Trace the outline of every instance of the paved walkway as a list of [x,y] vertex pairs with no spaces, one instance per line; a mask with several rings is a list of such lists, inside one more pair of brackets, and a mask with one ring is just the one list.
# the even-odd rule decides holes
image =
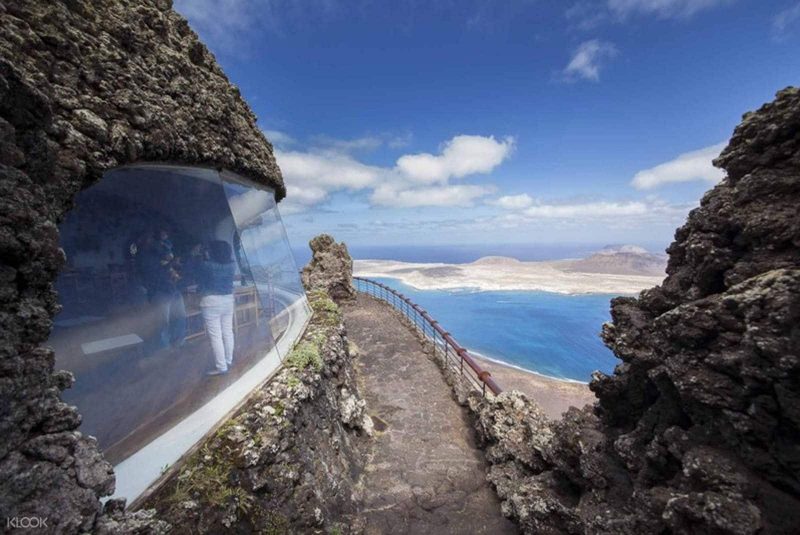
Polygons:
[[478,449],[464,409],[456,403],[437,366],[425,355],[421,344],[388,305],[360,293],[356,305],[344,308],[348,337],[360,349],[357,365],[362,392],[378,429],[385,427],[376,437],[371,458],[362,477],[364,504],[362,512],[368,534],[498,534],[517,533],[515,526],[501,515],[499,501],[485,478],[486,464],[482,452]]

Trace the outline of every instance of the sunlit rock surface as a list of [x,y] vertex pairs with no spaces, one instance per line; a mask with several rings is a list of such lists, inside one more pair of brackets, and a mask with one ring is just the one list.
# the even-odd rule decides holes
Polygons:
[[637,298],[616,298],[612,303],[612,323],[604,326],[603,339],[623,361],[611,376],[597,375],[590,385],[599,398],[594,408],[572,409],[557,423],[532,417],[521,397],[505,396],[472,404],[478,413],[477,429],[491,450],[501,448],[489,475],[504,503],[504,509],[527,533],[795,533],[800,521],[800,216],[800,90],[791,88],[780,92],[774,102],[746,115],[716,164],[728,170],[728,178],[708,192],[669,248],[668,276],[663,285],[644,292]]
[[337,243],[330,235],[322,234],[312,239],[309,243],[312,253],[312,259],[302,272],[302,279],[304,286],[310,290],[321,290],[326,292],[334,299],[338,301],[355,299],[355,290],[352,283],[353,262],[344,243]]
[[[76,193],[98,181],[106,170],[134,162],[166,162],[228,169],[275,189],[278,199],[286,194],[279,168],[251,110],[183,18],[171,9],[171,0],[45,0],[0,2],[0,509],[5,517],[35,516],[48,518],[48,528],[59,533],[91,532],[101,514],[100,497],[110,494],[116,481],[110,464],[99,454],[95,442],[77,431],[81,419],[75,408],[60,401],[60,392],[74,382],[71,373],[55,371],[53,351],[43,347],[59,307],[52,284],[64,261],[56,225],[72,205]],[[126,532],[118,503],[113,509],[116,533]],[[139,533],[147,520],[140,516],[135,521]]]

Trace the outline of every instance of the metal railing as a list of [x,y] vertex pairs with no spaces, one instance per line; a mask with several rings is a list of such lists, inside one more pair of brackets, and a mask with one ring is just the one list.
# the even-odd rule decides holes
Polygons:
[[488,390],[492,395],[499,395],[502,391],[488,371],[484,370],[466,350],[447,332],[426,311],[399,292],[377,281],[361,277],[353,277],[356,289],[361,292],[382,300],[390,305],[404,315],[414,327],[432,346],[435,355],[441,356],[445,364],[485,396]]

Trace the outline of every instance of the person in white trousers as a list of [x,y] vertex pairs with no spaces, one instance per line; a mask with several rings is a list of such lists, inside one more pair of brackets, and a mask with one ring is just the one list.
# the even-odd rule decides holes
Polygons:
[[234,336],[233,329],[234,295],[207,295],[202,298],[200,304],[207,334],[213,349],[215,369],[208,375],[217,375],[213,372],[226,373],[233,362]]
[[198,276],[198,286],[202,296],[200,303],[203,318],[214,356],[214,367],[207,375],[219,375],[226,374],[233,362],[234,348],[233,316],[235,305],[233,291],[233,282],[235,271],[231,245],[224,241],[218,240],[210,242],[208,252],[208,259],[200,264]]

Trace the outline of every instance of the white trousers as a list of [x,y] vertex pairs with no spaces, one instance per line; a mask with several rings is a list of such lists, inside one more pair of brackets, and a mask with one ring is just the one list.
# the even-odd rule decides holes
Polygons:
[[203,297],[200,304],[206,329],[214,354],[215,366],[218,371],[226,371],[232,363],[234,347],[233,319],[234,309],[234,295],[208,295]]

